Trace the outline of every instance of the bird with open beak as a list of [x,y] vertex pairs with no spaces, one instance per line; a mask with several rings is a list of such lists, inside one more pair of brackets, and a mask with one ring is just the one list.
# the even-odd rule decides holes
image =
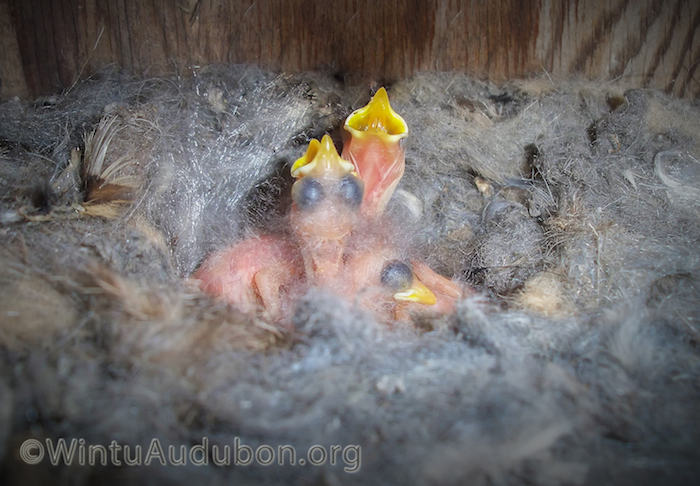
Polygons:
[[[347,256],[348,276],[357,292],[366,294],[366,306],[391,308],[394,319],[404,319],[412,312],[447,313],[453,311],[456,301],[464,295],[461,286],[436,273],[419,259],[409,258],[398,249],[406,245],[394,240],[394,235],[387,234],[393,225],[382,215],[405,170],[405,142],[409,132],[407,122],[391,108],[386,89],[380,88],[367,105],[353,112],[345,121],[343,137],[344,141],[343,158],[351,161],[359,177],[365,185],[362,211],[366,224],[357,232]],[[391,290],[391,300],[380,298]]]
[[408,127],[404,119],[393,110],[390,104],[386,90],[382,86],[366,106],[355,111],[345,120],[343,136],[344,146],[341,156],[353,164],[358,175],[365,185],[365,196],[362,204],[363,214],[369,217],[374,217],[382,214],[395,189],[404,173],[405,163],[404,143],[408,133]]
[[338,153],[329,135],[311,141],[305,154],[292,165],[291,173],[294,178],[287,236],[263,236],[244,241],[211,256],[194,274],[204,292],[223,298],[247,312],[262,310],[272,321],[289,320],[296,301],[312,286],[326,289],[373,312],[378,320],[385,322],[408,318],[411,313],[418,311],[437,313],[451,312],[463,292],[459,285],[437,274],[419,260],[407,257],[391,232],[392,225],[382,214],[404,171],[405,163],[403,142],[408,134],[407,124],[390,106],[386,91],[382,87],[366,106],[352,113],[345,122],[344,148],[342,158]]

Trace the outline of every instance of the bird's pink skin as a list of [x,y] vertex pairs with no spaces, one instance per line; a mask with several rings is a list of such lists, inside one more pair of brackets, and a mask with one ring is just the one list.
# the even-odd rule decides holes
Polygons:
[[[343,265],[343,258],[346,251],[346,240],[352,233],[359,221],[358,211],[346,208],[329,198],[329,200],[319,208],[308,211],[299,211],[294,203],[291,208],[289,218],[290,226],[297,246],[302,256],[306,277],[310,284],[333,290],[336,282],[342,279]],[[332,177],[325,180],[332,181]]]
[[245,240],[227,249],[213,254],[204,262],[194,274],[193,278],[198,280],[201,289],[207,294],[221,298],[248,314],[262,311],[273,320],[282,320],[290,315],[296,299],[306,291],[306,282],[302,271],[303,263],[297,247],[288,242],[287,238],[268,235]]
[[405,167],[404,151],[399,142],[387,142],[381,135],[373,134],[366,134],[361,140],[354,137],[346,137],[342,157],[351,162],[356,168],[358,175],[365,185],[365,195],[362,206],[363,216],[372,217],[380,215],[384,210],[399,181],[403,175]]
[[473,293],[472,289],[463,286],[435,272],[427,265],[423,262],[418,260],[411,260],[413,270],[419,280],[434,293],[437,299],[437,303],[430,307],[430,311],[439,314],[446,314],[454,311],[457,301],[463,298],[465,295]]
[[[245,240],[227,249],[211,255],[193,275],[204,292],[215,297],[219,297],[246,313],[253,314],[261,312],[272,321],[284,324],[290,321],[295,305],[309,288],[304,267],[304,261],[297,245],[286,237],[266,235]],[[385,227],[377,222],[358,229],[352,236],[338,266],[332,261],[328,269],[338,273],[321,272],[315,285],[325,288],[370,311],[378,321],[389,324],[398,321],[409,321],[412,314],[444,314],[453,312],[457,301],[471,291],[440,275],[418,260],[410,260],[416,277],[435,294],[437,301],[433,306],[414,302],[399,302],[394,299],[392,292],[382,286],[380,280],[383,264],[402,256],[381,231]],[[316,259],[323,265],[325,255]]]

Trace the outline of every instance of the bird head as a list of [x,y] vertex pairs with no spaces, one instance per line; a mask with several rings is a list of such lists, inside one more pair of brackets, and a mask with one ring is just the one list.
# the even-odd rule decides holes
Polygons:
[[342,258],[345,247],[345,239],[358,224],[364,189],[362,181],[358,178],[353,165],[340,157],[330,137],[326,134],[321,141],[312,140],[305,154],[294,163],[291,170],[292,176],[297,179],[292,187],[292,206],[290,214],[290,220],[293,231],[299,241],[309,280],[315,284],[325,285],[338,278],[342,269]]
[[355,290],[358,298],[363,307],[372,310],[377,318],[383,321],[392,322],[403,320],[408,320],[411,313],[432,309],[438,301],[436,294],[417,276],[411,265],[407,260],[399,259],[387,259],[375,253],[366,257],[362,265],[355,261],[353,271],[355,278],[358,272],[365,273],[361,282],[355,282],[358,286]]
[[427,305],[434,305],[437,301],[435,294],[419,279],[409,264],[400,260],[392,260],[384,264],[380,276],[380,281],[383,286],[393,292],[393,298],[398,302],[409,302]]
[[412,311],[432,308],[439,299],[428,283],[421,279],[415,269],[415,265],[408,257],[408,251],[392,230],[391,225],[381,219],[358,228],[349,241],[346,262],[348,289],[345,295],[358,302],[363,307],[371,310],[380,321],[392,322],[398,318],[403,319]]
[[405,164],[404,142],[408,134],[408,127],[404,119],[391,108],[386,90],[381,87],[367,105],[353,112],[346,120],[344,126],[344,141],[343,158],[352,162],[359,177],[365,184],[365,193],[363,203],[363,213],[371,217],[379,215],[383,212],[389,200],[404,172]]

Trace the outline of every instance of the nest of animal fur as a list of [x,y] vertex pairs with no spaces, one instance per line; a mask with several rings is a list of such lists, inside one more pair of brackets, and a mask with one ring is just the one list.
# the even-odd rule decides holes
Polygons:
[[243,67],[214,67],[195,71],[190,78],[136,80],[111,73],[88,80],[62,96],[24,103],[14,99],[0,104],[0,471],[6,484],[402,484],[437,485],[694,484],[700,473],[700,251],[700,110],[695,102],[675,100],[657,92],[581,83],[558,84],[542,79],[499,87],[455,74],[425,74],[388,86],[392,104],[410,126],[405,175],[387,209],[403,242],[438,272],[474,288],[477,293],[459,302],[455,313],[438,317],[416,316],[410,325],[380,325],[364,310],[313,287],[297,306],[291,331],[202,294],[188,278],[208,254],[284,221],[290,182],[289,167],[312,140],[330,132],[337,142],[344,117],[370,99],[369,87],[348,87],[324,75],[282,76]]

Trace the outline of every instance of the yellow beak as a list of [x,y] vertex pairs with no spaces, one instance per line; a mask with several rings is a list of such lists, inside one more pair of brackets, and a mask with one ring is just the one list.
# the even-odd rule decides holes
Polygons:
[[366,134],[372,133],[381,135],[388,142],[397,142],[408,135],[408,127],[404,119],[391,108],[386,90],[382,86],[366,106],[355,111],[347,118],[344,127],[354,137],[362,137]]
[[410,288],[404,291],[400,292],[394,294],[394,299],[398,301],[411,302],[427,305],[434,305],[437,301],[435,294],[418,279],[414,273],[413,276],[413,282]]
[[297,179],[310,175],[319,176],[330,174],[334,174],[341,176],[354,172],[354,168],[353,164],[341,158],[336,149],[330,136],[326,134],[320,142],[315,139],[311,141],[304,156],[296,160],[291,169],[291,175]]

